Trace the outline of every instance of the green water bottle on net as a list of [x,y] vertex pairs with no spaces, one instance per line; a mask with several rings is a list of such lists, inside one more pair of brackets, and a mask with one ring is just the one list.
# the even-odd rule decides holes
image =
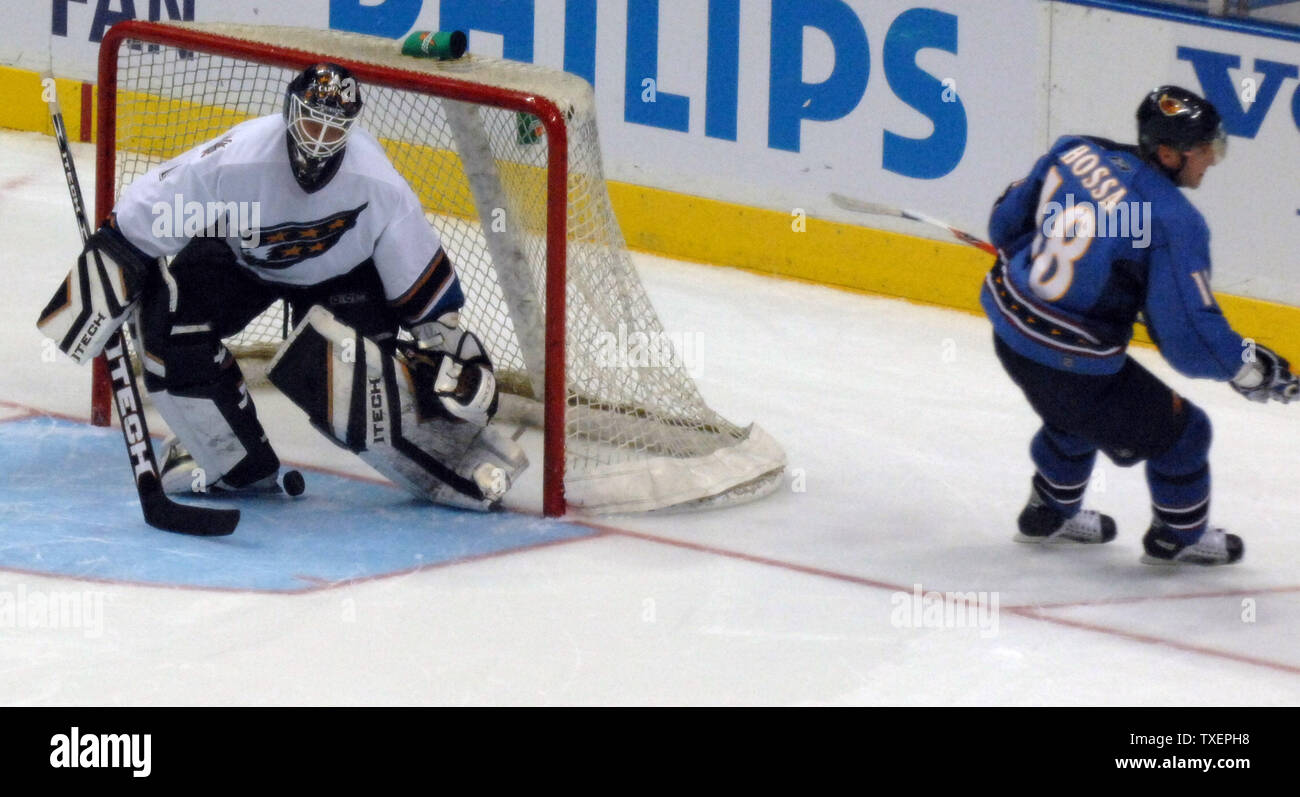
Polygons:
[[402,54],[415,57],[434,58],[440,60],[453,60],[461,57],[467,49],[467,35],[461,31],[442,32],[428,31],[413,31],[404,39],[401,50]]
[[541,140],[545,132],[543,124],[537,116],[526,112],[516,112],[517,140],[520,145],[530,145],[535,144]]

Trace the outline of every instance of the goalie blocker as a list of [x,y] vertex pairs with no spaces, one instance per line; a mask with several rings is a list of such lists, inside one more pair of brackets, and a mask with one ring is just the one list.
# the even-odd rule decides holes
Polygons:
[[138,301],[139,287],[153,261],[129,243],[110,222],[104,225],[89,238],[76,264],[40,315],[37,325],[41,332],[55,341],[59,348],[80,364],[89,362],[101,353],[111,337],[124,323]]
[[305,412],[322,433],[416,496],[444,504],[481,511],[493,509],[529,462],[519,444],[487,424],[496,405],[496,385],[486,361],[462,360],[446,352],[423,350],[388,355],[374,342],[338,320],[319,305],[308,312],[271,361],[267,378]]

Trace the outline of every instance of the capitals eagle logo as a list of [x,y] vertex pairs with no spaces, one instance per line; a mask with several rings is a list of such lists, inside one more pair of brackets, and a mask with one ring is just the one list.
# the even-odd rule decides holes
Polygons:
[[365,203],[357,208],[340,212],[319,220],[307,222],[290,222],[260,229],[257,237],[246,236],[244,240],[258,240],[259,246],[252,248],[242,247],[242,254],[246,262],[250,265],[266,269],[280,270],[289,268],[307,259],[323,254],[336,244],[346,232],[354,227],[360,214],[369,204]]

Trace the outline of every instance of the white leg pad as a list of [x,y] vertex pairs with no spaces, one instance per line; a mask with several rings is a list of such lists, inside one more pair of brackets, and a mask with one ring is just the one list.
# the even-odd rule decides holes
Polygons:
[[[221,478],[243,460],[249,453],[213,400],[206,398],[176,396],[164,391],[156,391],[150,395],[154,405],[182,444],[190,453],[201,473],[184,474],[188,479],[181,478],[187,491],[197,484],[204,486],[217,485]],[[165,488],[174,487],[169,478]],[[174,492],[185,492],[174,488]]]
[[366,463],[415,496],[454,506],[483,511],[493,508],[529,463],[519,444],[493,427],[420,416],[412,379],[405,363],[384,354],[377,345],[337,319],[322,307],[313,308],[276,353],[268,372],[269,380],[306,412],[315,426],[336,442],[359,455]]

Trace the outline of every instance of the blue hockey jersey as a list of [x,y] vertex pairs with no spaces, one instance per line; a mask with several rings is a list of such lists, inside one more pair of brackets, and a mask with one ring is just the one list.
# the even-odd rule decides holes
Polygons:
[[1144,162],[1134,148],[1097,138],[1067,135],[1059,139],[1025,179],[1011,185],[995,205],[990,220],[990,240],[1004,254],[985,279],[980,300],[999,337],[1018,353],[1047,366],[1078,373],[1109,374],[1122,368],[1134,321],[1140,312],[1166,360],[1187,376],[1229,380],[1242,366],[1243,340],[1230,328],[1210,290],[1209,230],[1202,216],[1165,174]]

